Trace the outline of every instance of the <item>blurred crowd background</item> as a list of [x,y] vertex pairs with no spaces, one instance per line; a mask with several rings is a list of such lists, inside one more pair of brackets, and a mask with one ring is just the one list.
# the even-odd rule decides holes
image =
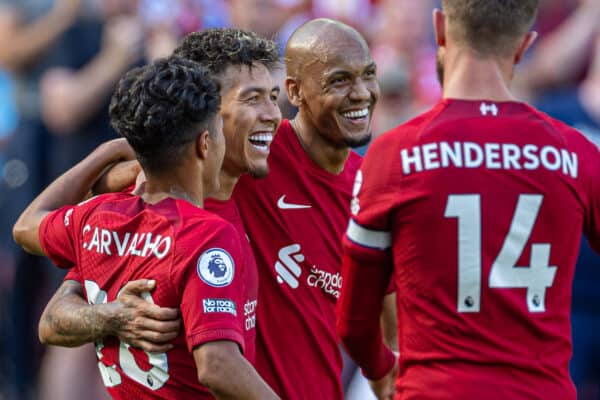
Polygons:
[[[431,28],[431,10],[440,4],[438,0],[0,0],[0,399],[86,399],[106,398],[93,386],[99,381],[92,346],[66,352],[41,346],[37,338],[37,322],[44,305],[60,283],[64,272],[53,267],[43,258],[29,256],[16,248],[11,237],[11,228],[18,214],[46,184],[75,163],[100,143],[115,136],[108,125],[107,104],[117,79],[129,68],[169,54],[184,34],[209,27],[233,26],[255,31],[280,43],[282,51],[291,32],[306,20],[316,17],[336,18],[357,28],[368,41],[377,65],[382,94],[374,115],[373,132],[375,136],[421,112],[439,99],[441,92],[435,69],[436,50]],[[540,10],[535,29],[541,34],[537,44],[516,71],[514,88],[521,99],[579,129],[600,144],[600,0],[540,0]],[[573,306],[574,355],[571,368],[581,399],[600,399],[600,343],[595,336],[600,330],[600,262],[583,241],[574,285]],[[282,94],[280,102],[285,117],[292,117],[294,112]],[[286,72],[282,69],[278,74],[282,84]]]

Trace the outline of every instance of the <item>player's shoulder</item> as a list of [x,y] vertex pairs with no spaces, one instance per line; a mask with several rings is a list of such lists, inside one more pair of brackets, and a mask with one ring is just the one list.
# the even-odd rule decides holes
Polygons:
[[420,134],[429,127],[436,118],[443,112],[446,107],[446,103],[442,101],[429,109],[385,132],[375,139],[369,148],[369,152],[376,152],[376,154],[380,154],[393,151],[399,146],[409,145],[419,140]]
[[197,208],[196,210],[184,211],[181,216],[181,225],[177,230],[177,241],[184,241],[190,240],[195,243],[234,243],[238,236],[237,231],[233,224],[215,213],[204,209]]
[[554,118],[540,110],[534,107],[530,106],[529,109],[532,114],[536,116],[539,120],[548,125],[548,128],[554,131],[567,139],[571,139],[587,141],[587,137],[585,135],[575,128],[558,119]]
[[93,212],[102,211],[106,209],[112,209],[122,207],[122,204],[133,198],[131,194],[120,192],[116,193],[109,193],[97,195],[84,200],[72,207],[75,208],[77,213],[85,213],[87,214]]

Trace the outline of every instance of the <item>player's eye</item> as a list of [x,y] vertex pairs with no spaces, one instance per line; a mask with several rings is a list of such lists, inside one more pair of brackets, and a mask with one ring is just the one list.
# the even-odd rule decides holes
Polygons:
[[346,77],[336,77],[331,80],[330,83],[334,85],[348,82],[349,79]]

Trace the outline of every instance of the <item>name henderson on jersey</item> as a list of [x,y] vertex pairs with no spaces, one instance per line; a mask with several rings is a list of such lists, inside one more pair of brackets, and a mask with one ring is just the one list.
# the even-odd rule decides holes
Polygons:
[[441,168],[446,168],[452,166],[456,168],[477,168],[483,165],[486,169],[523,170],[534,170],[542,167],[551,171],[560,171],[564,174],[576,179],[578,175],[578,158],[576,153],[548,145],[542,147],[532,144],[519,145],[507,143],[486,143],[482,145],[477,142],[436,142],[415,146],[409,149],[402,149],[400,152],[403,174],[408,175],[412,173]]

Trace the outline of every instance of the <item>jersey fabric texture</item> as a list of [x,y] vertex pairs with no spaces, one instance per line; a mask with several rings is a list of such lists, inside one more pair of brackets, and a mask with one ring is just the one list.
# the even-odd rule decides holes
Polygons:
[[341,376],[342,363],[335,331],[335,305],[342,283],[340,278],[341,258],[341,238],[347,224],[353,179],[361,161],[360,155],[351,153],[340,175],[330,174],[321,168],[307,155],[288,121],[284,119],[273,141],[269,158],[269,175],[261,180],[244,175],[234,189],[234,198],[241,212],[257,262],[260,285],[257,319],[257,371],[283,399],[342,399]]
[[[576,394],[567,369],[571,354],[570,325],[571,288],[582,230],[596,251],[600,249],[600,155],[597,147],[577,131],[520,102],[463,101],[446,99],[437,104],[433,109],[381,136],[370,147],[357,177],[353,213],[344,242],[344,269],[355,262],[354,276],[344,277],[346,285],[359,276],[387,275],[393,262],[392,278],[397,288],[400,368],[396,399],[576,399]],[[345,304],[338,318],[360,330],[370,308],[367,301]],[[344,295],[369,297],[368,288],[353,284]]]
[[89,303],[96,304],[114,300],[123,286],[129,281],[142,278],[157,280],[156,288],[144,298],[161,306],[178,307],[181,311],[184,327],[181,334],[173,341],[175,347],[166,353],[151,354],[132,348],[112,336],[96,344],[101,374],[111,396],[116,399],[145,398],[178,399],[214,398],[198,381],[192,351],[195,347],[211,341],[228,340],[237,343],[245,353],[254,354],[252,338],[244,328],[244,305],[249,298],[244,279],[245,272],[238,233],[232,225],[221,218],[188,202],[169,198],[152,205],[131,194],[119,193],[99,196],[76,206],[67,206],[51,213],[45,218],[40,228],[40,239],[45,252],[58,267],[76,269],[70,276],[79,277]]
[[242,254],[242,258],[244,265],[242,280],[243,279],[246,290],[246,296],[243,306],[243,311],[245,335],[245,341],[253,346],[246,345],[246,351],[244,355],[254,366],[255,362],[256,323],[256,313],[258,305],[259,277],[253,252],[238,208],[236,204],[232,199],[224,201],[209,198],[204,201],[204,209],[219,216],[233,225],[237,232]]

